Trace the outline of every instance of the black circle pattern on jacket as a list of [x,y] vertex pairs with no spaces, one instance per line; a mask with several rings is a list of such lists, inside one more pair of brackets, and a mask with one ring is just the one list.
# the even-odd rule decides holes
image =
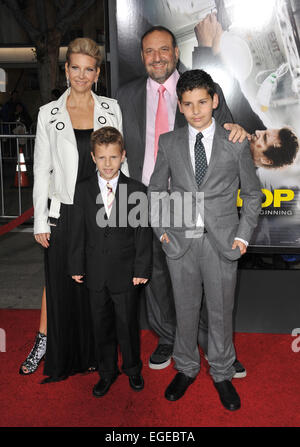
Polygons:
[[104,116],[100,116],[98,119],[98,122],[103,125],[106,124],[107,120]]
[[58,122],[56,125],[56,129],[59,130],[63,130],[65,128],[65,124],[62,122]]

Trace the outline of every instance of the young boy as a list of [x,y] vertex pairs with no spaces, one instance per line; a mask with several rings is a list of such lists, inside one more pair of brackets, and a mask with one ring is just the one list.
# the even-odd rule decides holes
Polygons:
[[[190,70],[181,75],[177,85],[177,94],[180,111],[185,115],[188,125],[160,137],[156,166],[150,182],[148,193],[152,201],[152,210],[151,217],[153,227],[160,220],[159,207],[153,206],[155,194],[159,192],[163,210],[170,210],[170,227],[165,229],[160,222],[154,230],[161,241],[166,254],[173,286],[177,321],[175,345],[173,355],[178,373],[166,390],[165,397],[172,402],[181,398],[200,370],[200,359],[197,339],[203,285],[206,298],[209,325],[208,342],[208,359],[210,366],[210,372],[222,403],[228,410],[237,410],[240,406],[240,399],[231,382],[234,372],[233,363],[236,358],[232,338],[232,315],[236,280],[237,260],[245,252],[253,230],[256,226],[261,204],[260,185],[256,175],[247,140],[242,143],[233,143],[228,140],[228,133],[212,117],[213,110],[218,106],[218,99],[212,79],[207,73],[201,70]],[[182,196],[183,202],[190,192],[192,207],[196,212],[190,224],[185,223],[178,227],[174,223],[182,212],[182,206],[171,206],[170,195],[173,191]],[[243,202],[243,207],[239,221],[236,202],[239,185]]]
[[[148,225],[148,221],[146,188],[140,183],[127,177],[119,171],[125,156],[123,137],[117,129],[110,127],[102,127],[91,135],[92,157],[97,167],[97,173],[88,179],[79,183],[75,191],[72,226],[70,237],[69,271],[73,279],[80,283],[85,274],[90,294],[90,299],[96,348],[96,358],[101,379],[93,388],[93,396],[98,397],[104,396],[119,374],[117,362],[118,358],[117,348],[119,343],[123,361],[122,370],[129,378],[130,386],[136,391],[143,390],[144,384],[141,369],[138,314],[138,285],[146,283],[150,276],[152,257],[152,229]],[[133,205],[134,200],[128,200],[135,195],[143,198],[139,210],[139,220],[134,222]]]

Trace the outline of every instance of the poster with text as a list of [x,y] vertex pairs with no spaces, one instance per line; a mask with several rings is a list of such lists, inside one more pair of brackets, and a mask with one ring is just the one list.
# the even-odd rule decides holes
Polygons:
[[[259,223],[251,241],[251,246],[262,249],[269,248],[300,252],[300,154],[298,148],[300,132],[300,0],[120,0],[116,0],[116,25],[118,60],[119,85],[145,74],[140,55],[140,39],[143,33],[153,25],[162,25],[168,28],[175,34],[180,51],[180,60],[179,71],[195,68],[201,68],[209,72],[213,78],[221,86],[235,122],[244,127],[251,136],[250,145],[258,176],[261,182],[264,197]],[[242,203],[238,197],[238,207]]]

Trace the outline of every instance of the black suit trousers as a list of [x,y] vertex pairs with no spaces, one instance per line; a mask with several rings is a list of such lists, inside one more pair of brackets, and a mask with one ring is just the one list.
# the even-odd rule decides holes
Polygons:
[[118,370],[118,345],[119,345],[123,360],[122,367],[123,372],[128,376],[138,374],[142,368],[142,363],[140,359],[140,341],[138,317],[138,311],[139,289],[133,285],[126,291],[118,294],[113,293],[106,287],[100,291],[90,290],[90,297],[95,343],[96,357],[99,373],[102,378],[108,378],[114,375]]

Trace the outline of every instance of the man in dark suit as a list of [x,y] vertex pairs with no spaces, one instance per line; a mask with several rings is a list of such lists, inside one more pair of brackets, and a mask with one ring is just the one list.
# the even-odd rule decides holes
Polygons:
[[[145,187],[139,182],[129,178],[120,172],[120,167],[125,157],[125,153],[122,136],[118,130],[112,127],[103,127],[92,134],[92,156],[98,170],[91,178],[79,183],[75,192],[74,203],[72,210],[72,225],[70,237],[69,270],[74,280],[81,283],[85,273],[87,286],[89,290],[96,349],[96,359],[101,380],[93,387],[94,397],[104,396],[118,376],[118,356],[117,347],[119,343],[123,360],[122,371],[129,376],[130,387],[136,391],[142,390],[144,386],[141,370],[138,312],[139,285],[147,282],[150,277],[152,256],[152,232],[148,224],[148,205]],[[134,205],[129,197],[134,195],[141,199],[137,214],[133,211]]]
[[[127,149],[127,158],[130,176],[142,182],[148,187],[155,164],[158,138],[161,133],[184,126],[186,122],[177,105],[176,84],[179,78],[179,74],[176,68],[179,58],[179,50],[173,32],[161,26],[155,26],[146,32],[141,38],[141,55],[148,76],[142,77],[119,88],[116,97],[122,110],[125,145]],[[145,290],[148,321],[151,327],[159,337],[158,346],[151,356],[149,362],[150,369],[162,369],[169,365],[173,350],[176,322],[172,288],[165,257],[158,240],[153,238],[153,267],[151,279]],[[234,124],[220,87],[216,84],[216,90],[219,97],[219,105],[214,112],[214,117],[221,125],[230,130],[229,139],[235,141],[245,139],[245,132],[238,125]],[[163,93],[158,92],[163,85]],[[163,129],[162,121],[167,121]]]

